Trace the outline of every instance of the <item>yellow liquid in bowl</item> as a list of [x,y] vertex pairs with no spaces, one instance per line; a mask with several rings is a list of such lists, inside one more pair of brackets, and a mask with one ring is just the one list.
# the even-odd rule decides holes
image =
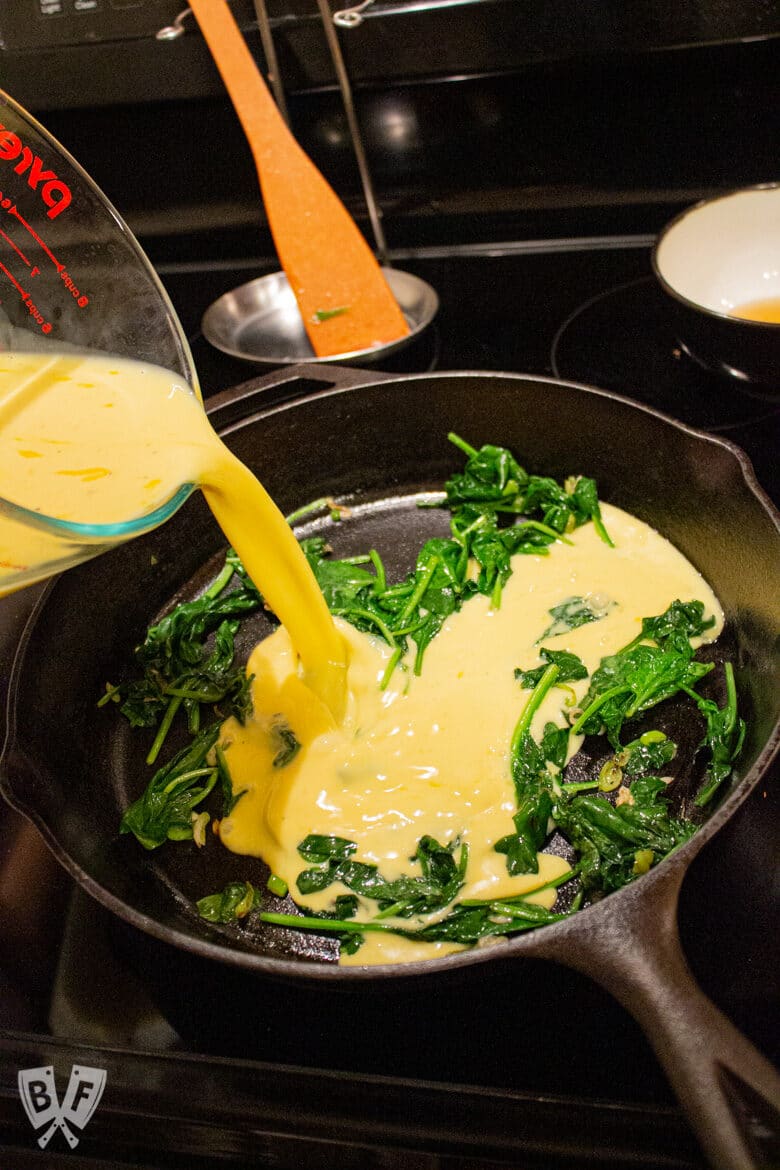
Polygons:
[[772,297],[747,302],[738,306],[731,310],[731,316],[758,322],[780,324],[780,297]]

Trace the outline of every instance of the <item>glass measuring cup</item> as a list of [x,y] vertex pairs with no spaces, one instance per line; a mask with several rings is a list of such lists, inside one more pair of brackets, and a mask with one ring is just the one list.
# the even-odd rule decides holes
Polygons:
[[[37,354],[100,353],[147,363],[172,371],[200,397],[192,356],[178,318],[152,265],[118,212],[74,159],[46,130],[8,95],[0,89],[0,351]],[[0,495],[0,595],[58,572],[165,522],[190,494],[194,485],[184,484],[160,506],[144,515],[113,524],[72,523],[31,510]],[[33,529],[37,534],[35,564],[14,557],[13,551]]]

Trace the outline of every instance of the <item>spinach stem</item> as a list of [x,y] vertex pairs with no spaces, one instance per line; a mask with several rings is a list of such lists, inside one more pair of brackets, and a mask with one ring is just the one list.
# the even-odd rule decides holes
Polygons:
[[577,865],[557,876],[526,890],[523,893],[500,899],[470,899],[462,900],[459,905],[469,907],[476,907],[509,904],[524,900],[531,896],[547,889],[555,889],[576,877],[581,867]]
[[464,545],[466,544],[466,539],[475,531],[486,526],[487,520],[486,514],[482,513],[464,529],[463,529],[455,535],[458,542]]
[[326,497],[321,497],[313,501],[300,507],[285,517],[288,524],[292,525],[301,519],[325,508],[330,506],[330,502]]
[[613,548],[615,547],[614,543],[608,533],[604,524],[599,509],[592,516],[592,522],[597,533],[600,538],[608,547]]
[[384,691],[389,684],[390,679],[403,654],[403,646],[396,646],[388,662],[380,682],[380,691]]
[[727,690],[727,704],[729,713],[725,728],[726,733],[731,733],[734,728],[737,716],[737,702],[736,687],[733,666],[731,662],[726,662],[724,668]]
[[203,594],[204,598],[211,600],[220,594],[232,578],[234,571],[232,564],[227,561],[223,568],[207,591]]
[[448,432],[448,440],[461,450],[468,458],[472,458],[477,454],[477,450],[469,444],[454,432]]
[[381,594],[385,592],[387,586],[386,579],[386,571],[382,560],[378,553],[375,549],[371,549],[368,554],[370,559],[374,566],[376,574],[376,580],[374,584],[373,590],[375,594]]
[[169,703],[161,723],[154,741],[146,758],[146,762],[149,766],[155,762],[159,754],[177,711],[183,700],[183,695],[175,695]]
[[397,901],[379,912],[375,917],[377,921],[396,916],[409,905],[409,901]]
[[369,931],[393,932],[392,926],[374,920],[367,922],[357,922],[350,920],[328,919],[316,917],[294,915],[269,911],[261,911],[258,915],[260,920],[268,923],[292,928],[309,929],[320,932],[333,931],[340,933],[363,933]]
[[396,647],[396,640],[394,635],[385,622],[377,615],[371,611],[360,608],[352,608],[348,609],[338,608],[334,608],[331,612],[336,616],[357,616],[374,625],[379,630],[383,637],[391,647]]
[[[185,786],[193,780],[206,775],[212,775],[212,781],[216,779],[217,769],[207,766],[176,775],[172,781],[162,789],[163,793],[168,794],[179,787]],[[213,786],[213,781],[208,789]]]
[[560,784],[561,791],[567,795],[573,795],[581,791],[585,791],[597,789],[599,785],[599,779],[576,782],[564,782]]
[[408,620],[414,610],[421,601],[430,584],[432,578],[440,560],[439,556],[433,556],[426,570],[408,601],[404,609],[398,619],[398,624],[401,626]]
[[566,536],[547,525],[541,522],[532,520],[526,520],[514,527],[513,532],[521,531],[525,529],[533,529],[551,537],[555,540],[570,546],[574,543],[566,537]]
[[510,756],[514,759],[519,749],[520,743],[523,737],[529,730],[534,716],[548,692],[554,684],[560,671],[560,667],[552,662],[544,671],[524,706],[514,730],[510,746]]
[[610,688],[604,692],[596,699],[589,706],[579,717],[572,726],[571,731],[572,734],[580,734],[582,728],[592,715],[603,706],[606,702],[620,694],[627,693],[633,689],[629,686],[624,685]]

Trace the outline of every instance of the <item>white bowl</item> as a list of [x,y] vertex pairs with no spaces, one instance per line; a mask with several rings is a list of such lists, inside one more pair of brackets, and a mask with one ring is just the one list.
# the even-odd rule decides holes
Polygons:
[[729,193],[700,203],[684,211],[660,233],[653,255],[653,268],[660,285],[671,301],[678,338],[688,353],[706,366],[780,393],[780,320],[772,322],[745,319],[738,315],[741,307],[755,302],[780,301],[780,184],[766,184]]

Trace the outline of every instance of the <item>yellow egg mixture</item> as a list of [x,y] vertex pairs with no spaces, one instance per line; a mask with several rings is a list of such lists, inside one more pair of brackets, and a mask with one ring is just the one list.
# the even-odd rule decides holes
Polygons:
[[[181,377],[153,365],[98,355],[50,356],[46,354],[0,353],[0,498],[59,520],[98,525],[128,521],[146,515],[166,503],[182,484],[198,483],[221,527],[266,600],[294,637],[308,683],[339,718],[345,704],[345,649],[302,552],[283,517],[258,480],[236,459],[213,431],[195,394]],[[52,558],[52,535],[3,514],[0,503],[0,595],[17,570],[40,568],[43,577]]]
[[[577,653],[591,673],[601,659],[632,641],[643,617],[662,613],[674,599],[703,601],[707,613],[717,617],[707,637],[716,638],[724,618],[709,586],[678,551],[644,523],[609,505],[602,506],[613,549],[600,540],[592,523],[577,529],[546,556],[517,555],[499,609],[486,596],[473,596],[453,615],[426,651],[421,677],[414,677],[411,653],[381,690],[389,647],[340,621],[334,623],[295,536],[256,478],[221,444],[192,391],[176,376],[152,366],[103,357],[0,354],[0,497],[51,516],[92,524],[125,521],[155,510],[184,483],[198,483],[230,543],[283,626],[255,649],[249,663],[255,712],[243,727],[232,718],[221,728],[234,793],[243,793],[219,831],[225,846],[236,853],[262,857],[294,894],[297,875],[307,866],[296,850],[309,833],[343,836],[358,845],[353,859],[377,864],[387,879],[419,872],[410,861],[421,835],[430,834],[444,845],[456,838],[470,846],[465,885],[459,898],[502,897],[534,889],[567,870],[560,858],[540,854],[538,874],[511,878],[493,844],[511,831],[515,806],[508,747],[525,696],[513,674],[538,665],[541,634],[550,625],[550,610],[571,596],[595,598],[605,615],[577,629],[541,640],[549,648]],[[400,962],[453,949],[449,943],[420,944],[390,934],[369,934],[361,950],[341,961],[359,963]],[[0,513],[0,573],[3,562],[46,565],[46,534],[20,526]],[[589,681],[551,690],[535,717],[532,732],[537,739],[543,723],[565,722],[565,704],[582,698]],[[269,732],[281,717],[289,725],[302,747],[291,763],[281,769],[272,765],[278,746]],[[342,890],[338,886],[297,900],[317,910],[329,906]],[[535,896],[544,905],[553,905],[555,891],[546,889]]]
[[[500,898],[530,890],[568,869],[559,857],[539,854],[540,873],[510,878],[505,857],[493,850],[494,843],[511,831],[516,806],[509,755],[511,736],[527,694],[515,679],[514,669],[538,666],[540,636],[551,625],[550,609],[572,596],[595,598],[606,616],[561,635],[541,639],[541,645],[576,652],[591,674],[602,658],[629,643],[639,633],[642,617],[663,613],[673,600],[700,600],[717,621],[707,637],[716,637],[722,626],[722,612],[714,594],[683,555],[651,528],[616,507],[602,505],[603,520],[616,547],[607,547],[589,522],[550,548],[550,556],[517,555],[498,610],[482,595],[473,596],[446,624],[426,650],[421,676],[411,674],[412,651],[383,692],[379,686],[391,652],[386,644],[339,623],[349,647],[349,700],[343,724],[329,725],[297,676],[296,657],[288,632],[281,628],[256,648],[247,667],[253,675],[254,716],[243,727],[233,718],[222,727],[234,792],[244,791],[231,816],[221,822],[220,837],[229,850],[263,857],[295,894],[295,879],[306,866],[296,848],[310,833],[341,836],[358,843],[354,859],[376,864],[385,878],[421,873],[410,861],[420,837],[428,833],[444,845],[456,837],[469,844],[469,867],[459,898]],[[419,943],[388,934],[369,934],[356,956],[342,956],[342,963],[397,962],[459,949],[448,943]],[[537,712],[531,730],[537,740],[548,719],[562,726],[571,689],[553,688]],[[274,769],[275,742],[270,727],[282,716],[303,746],[289,765]],[[346,888],[336,883],[325,891],[295,899],[315,910],[327,909]],[[548,888],[536,900],[551,907],[556,891]],[[588,688],[588,679],[571,684],[579,700]]]

